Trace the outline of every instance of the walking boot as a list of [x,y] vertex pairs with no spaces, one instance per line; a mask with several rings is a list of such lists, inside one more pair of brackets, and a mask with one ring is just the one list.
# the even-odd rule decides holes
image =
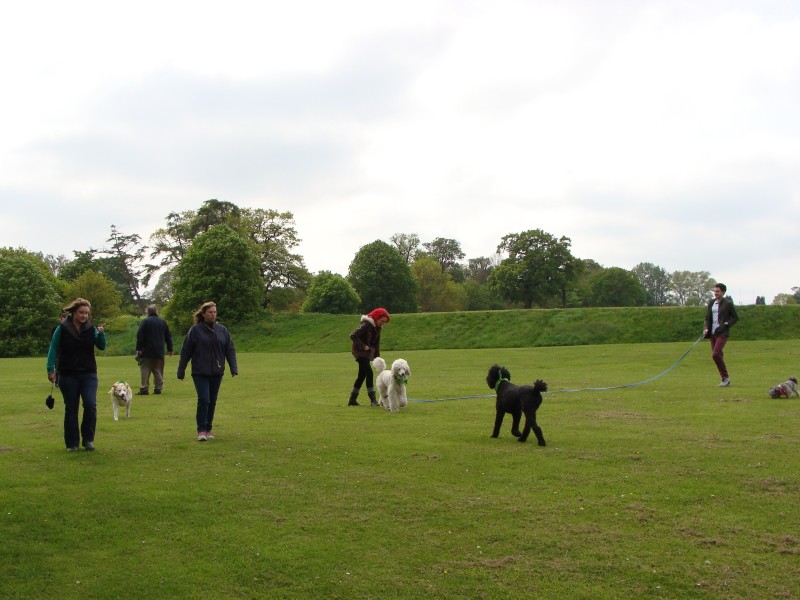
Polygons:
[[371,402],[371,406],[378,406],[379,404],[377,401],[375,391],[374,389],[368,389],[367,392],[369,398]]
[[359,390],[355,389],[353,389],[350,394],[348,404],[348,406],[359,406],[359,404],[356,400],[359,394]]
[[148,395],[149,393],[149,392],[148,388],[144,387],[142,387],[137,393],[136,391],[136,395]]

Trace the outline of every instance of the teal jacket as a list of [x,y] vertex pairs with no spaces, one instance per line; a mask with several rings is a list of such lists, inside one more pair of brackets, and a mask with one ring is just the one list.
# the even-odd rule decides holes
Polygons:
[[[60,359],[60,355],[62,347],[62,332],[66,326],[74,330],[74,326],[65,320],[55,328],[52,336],[47,358],[46,366],[48,374],[56,372],[59,368]],[[80,333],[86,332],[91,327],[93,331],[93,346],[101,350],[105,350],[107,342],[105,332],[99,332],[95,326],[87,322],[83,327]],[[96,371],[96,364],[87,364],[79,365],[79,368],[70,370]],[[78,332],[67,332],[67,335],[79,336]]]

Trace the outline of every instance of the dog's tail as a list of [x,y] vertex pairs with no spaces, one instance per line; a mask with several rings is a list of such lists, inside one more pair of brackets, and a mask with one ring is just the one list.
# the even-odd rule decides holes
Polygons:
[[540,379],[535,381],[534,386],[534,390],[540,392],[546,392],[548,388],[548,386],[546,382]]
[[376,371],[381,372],[386,369],[386,363],[384,359],[380,357],[376,357],[372,362],[373,367]]

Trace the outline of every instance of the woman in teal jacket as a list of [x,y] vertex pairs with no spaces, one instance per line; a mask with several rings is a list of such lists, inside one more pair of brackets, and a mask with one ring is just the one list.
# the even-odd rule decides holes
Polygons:
[[[104,350],[106,346],[105,324],[95,327],[89,319],[91,306],[88,300],[77,298],[68,306],[64,308],[66,314],[53,333],[47,359],[48,379],[59,386],[65,403],[64,438],[67,450],[71,452],[77,450],[81,441],[85,450],[93,452],[97,417],[97,395],[98,383],[97,368],[94,349]],[[81,398],[83,402],[83,418],[79,425],[79,414]]]

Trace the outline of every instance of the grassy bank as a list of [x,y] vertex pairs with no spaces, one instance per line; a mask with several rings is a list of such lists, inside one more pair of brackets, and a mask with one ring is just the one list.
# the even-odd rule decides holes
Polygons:
[[[463,348],[468,349],[595,345],[606,344],[683,342],[696,340],[702,332],[705,308],[664,307],[660,308],[610,308],[555,310],[524,310],[445,313],[395,314],[383,337],[383,349],[390,351]],[[339,352],[349,350],[349,333],[358,325],[359,315],[300,314],[296,315],[269,315],[255,322],[231,326],[237,348],[243,351],[262,352]],[[800,338],[800,305],[788,306],[744,306],[739,308],[740,321],[733,330],[732,339],[746,341]],[[132,354],[135,346],[136,320],[128,318],[110,325],[108,355]],[[176,335],[176,348],[180,348],[181,335]],[[224,322],[224,311],[221,307],[220,319]]]

